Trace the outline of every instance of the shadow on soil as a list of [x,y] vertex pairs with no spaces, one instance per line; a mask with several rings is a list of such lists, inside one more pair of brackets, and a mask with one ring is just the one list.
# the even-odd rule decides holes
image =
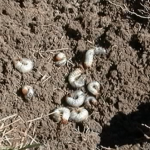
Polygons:
[[[124,11],[122,15],[127,17],[128,18],[131,25],[132,26],[134,26],[136,22],[140,23],[142,28],[146,28],[144,27],[149,26],[150,21],[149,20],[150,8],[149,10],[150,4],[148,0],[123,0],[124,3],[118,3],[114,1],[111,1],[115,4],[118,4],[117,6],[119,9],[119,5],[123,7],[121,8],[125,8],[123,6],[124,4],[127,8],[126,9],[129,11]],[[107,2],[109,1],[105,1],[103,0],[99,2],[103,5],[104,5],[104,6],[110,5],[111,4]],[[107,12],[109,10],[105,10],[105,6],[104,8],[103,12]],[[115,5],[113,6],[116,7]]]
[[[149,6],[148,0],[143,0],[145,1],[141,0],[126,0],[126,4],[128,5],[130,11],[132,11],[138,15],[134,15],[132,14],[134,13],[130,13],[131,16],[133,20],[135,20],[137,22],[141,23],[145,26],[148,22],[149,19],[146,19],[147,16],[149,16],[149,9],[146,9],[150,7]],[[139,15],[140,15],[140,16],[138,16]],[[143,16],[141,17],[140,17],[141,16]]]
[[149,142],[150,140],[150,139],[148,139],[143,135],[145,134],[149,136],[150,136],[150,129],[149,129],[141,124],[143,124],[150,125],[150,103],[143,103],[139,106],[138,107],[138,111],[134,112],[130,114],[126,115],[120,112],[118,114],[114,116],[110,122],[110,126],[104,126],[102,132],[100,136],[101,137],[101,141],[100,145],[107,147],[115,148],[115,145],[120,146],[128,144],[133,144],[147,142],[145,141]]

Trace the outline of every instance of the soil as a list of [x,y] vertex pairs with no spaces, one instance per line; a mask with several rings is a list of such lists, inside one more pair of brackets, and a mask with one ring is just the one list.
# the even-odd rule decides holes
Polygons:
[[[146,150],[150,149],[149,139],[145,135],[150,136],[150,130],[141,124],[150,125],[150,52],[150,32],[149,19],[142,18],[132,13],[130,13],[106,1],[101,0],[63,0],[59,1],[47,0],[12,0],[0,0],[0,88],[0,118],[16,114],[25,121],[31,120],[41,116],[41,114],[48,114],[58,107],[65,105],[63,100],[66,94],[75,91],[70,86],[67,79],[70,72],[83,63],[85,52],[94,46],[101,46],[107,50],[107,54],[103,55],[95,56],[92,67],[86,71],[87,77],[86,85],[93,80],[97,81],[101,84],[101,88],[97,106],[88,109],[90,115],[87,121],[80,123],[75,123],[70,121],[67,125],[62,125],[53,121],[51,116],[44,117],[33,122],[28,133],[37,141],[45,145],[37,149],[64,150],[91,150],[112,148],[113,149],[126,150],[130,149],[134,150],[138,150],[142,149]],[[127,1],[115,1],[116,4],[125,5],[132,11],[144,16],[148,16],[147,12],[150,7],[148,1],[139,0]],[[23,74],[17,71],[14,67],[12,60],[17,57],[29,58],[34,61],[34,67],[31,72]],[[60,48],[66,54],[67,58],[71,59],[71,63],[58,68],[52,58],[58,53]],[[26,84],[32,86],[36,93],[31,101],[25,101],[21,93],[21,87]],[[28,124],[20,126],[19,130],[25,130]],[[87,93],[85,86],[82,90]],[[144,13],[139,10],[146,10]],[[15,136],[20,136],[17,132]]]

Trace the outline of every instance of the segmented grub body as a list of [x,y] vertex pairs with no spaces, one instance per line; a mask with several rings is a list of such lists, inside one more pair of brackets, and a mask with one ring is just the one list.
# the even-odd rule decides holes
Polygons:
[[88,112],[85,108],[81,107],[83,108],[79,108],[72,111],[70,116],[70,120],[72,120],[76,122],[82,122],[88,119],[89,112],[88,114]]
[[67,104],[71,105],[69,106],[77,107],[81,106],[84,102],[85,98],[85,94],[80,90],[78,90],[74,92],[72,97],[68,96],[67,95],[66,100]]
[[100,84],[96,81],[93,81],[88,84],[87,88],[90,93],[94,95],[98,95],[99,93],[100,88]]
[[95,49],[90,49],[89,51],[88,49],[85,55],[84,67],[86,68],[90,68],[92,65],[95,51],[93,50]]
[[13,60],[14,65],[17,70],[23,73],[25,73],[31,71],[33,68],[33,63],[30,59],[24,58],[20,58],[22,59],[17,59]]
[[63,53],[62,52],[58,53],[55,57],[55,62],[57,66],[64,66],[66,64],[67,60],[66,55]]
[[55,121],[60,122],[63,124],[67,124],[68,122],[68,120],[70,116],[70,110],[68,108],[64,107],[59,107],[61,108],[58,108],[55,110],[54,111],[53,117]]
[[85,105],[86,106],[91,107],[91,105],[97,105],[97,101],[95,97],[91,96],[87,96],[84,103]]
[[90,49],[86,51],[84,63],[84,68],[86,69],[91,67],[93,62],[94,56],[94,55],[105,54],[106,54],[106,49],[105,49],[101,47],[96,47],[91,49]]
[[84,86],[85,85],[86,75],[85,74],[81,74],[83,73],[82,69],[78,68],[77,67],[74,71],[69,74],[68,80],[71,86],[75,88],[79,88]]

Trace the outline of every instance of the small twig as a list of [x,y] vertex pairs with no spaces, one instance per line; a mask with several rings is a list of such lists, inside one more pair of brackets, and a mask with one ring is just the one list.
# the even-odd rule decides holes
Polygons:
[[[143,134],[145,138],[149,140],[150,138],[147,134],[146,134],[140,129],[139,129]],[[145,124],[140,124],[143,126],[149,129],[150,129],[150,127]]]
[[50,77],[51,79],[51,76],[47,77],[43,82],[42,80],[42,83],[46,82]]
[[50,113],[46,115],[43,116],[42,114],[41,116],[36,118],[32,120],[28,120],[27,123],[30,122],[36,121],[48,116],[49,116],[55,113],[56,112],[51,112],[53,113]]
[[3,127],[2,129],[7,127],[21,120],[19,119],[17,120],[16,120],[13,122]]
[[145,124],[141,124],[141,125],[146,127],[146,128],[150,129],[150,127],[149,126]]
[[142,16],[134,12],[129,10],[125,4],[124,7],[125,7],[124,9],[121,5],[113,3],[112,1],[108,0],[109,3],[113,5],[121,8],[122,10],[127,12],[133,15],[137,15],[135,16],[145,19],[150,19],[150,17],[146,16],[148,17]]
[[54,52],[59,51],[68,50],[70,48],[62,48],[60,49],[56,49],[52,50],[40,51],[43,52]]
[[109,148],[102,146],[101,147],[102,149],[107,150],[111,150],[111,148],[107,147]]
[[144,137],[149,140],[150,138],[148,135],[144,134]]
[[41,116],[36,118],[32,120],[28,120],[27,123],[30,122],[31,122],[42,119],[43,118],[43,114],[41,114]]
[[11,129],[10,131],[6,132],[4,132],[4,135],[6,135],[10,133],[16,129]]
[[18,115],[16,114],[12,114],[14,115],[8,116],[0,120],[0,122],[3,121],[7,120],[16,116]]
[[35,135],[30,143],[32,145],[36,138],[36,135]]
[[35,135],[36,127],[35,125],[33,131],[32,135]]
[[94,43],[88,40],[86,41],[92,45],[94,45]]
[[20,148],[24,147],[23,146],[23,142],[24,144],[25,139],[28,134],[27,134],[32,125],[32,123],[31,121],[28,127],[23,134],[24,134],[24,136],[21,141]]
[[138,17],[145,19],[150,19],[150,17],[146,16],[148,17],[142,16],[136,13],[129,10],[126,6],[125,4],[124,6],[126,11],[127,10],[130,14],[135,15]]
[[75,66],[72,62],[72,58],[69,58],[67,61],[67,67],[68,67],[70,63],[73,67]]
[[45,73],[44,77],[42,74],[43,77],[41,79],[42,82],[47,76]]
[[12,145],[12,144],[7,136],[4,136],[6,141],[10,144],[8,145]]
[[[27,136],[36,143],[39,143],[34,139],[32,137],[32,135],[31,137],[28,133]],[[25,133],[20,131],[18,131],[23,134]]]

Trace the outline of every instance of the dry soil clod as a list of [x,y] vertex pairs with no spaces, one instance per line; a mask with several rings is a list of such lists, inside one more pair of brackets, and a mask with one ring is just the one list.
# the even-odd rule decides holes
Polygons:
[[85,108],[81,107],[81,108],[76,109],[71,112],[70,116],[70,120],[77,122],[82,122],[88,119],[89,112],[88,114],[88,112]]
[[60,122],[63,124],[67,124],[68,122],[68,120],[70,116],[70,110],[69,109],[64,107],[59,107],[61,108],[58,108],[55,110],[54,111],[53,117],[55,121]]
[[75,88],[79,88],[84,86],[85,85],[86,75],[81,73],[83,73],[83,70],[80,68],[76,68],[74,71],[69,74],[68,80],[71,86]]
[[21,58],[13,60],[14,65],[17,70],[23,73],[25,73],[31,71],[33,68],[33,63],[30,59],[24,58],[19,59]]
[[87,87],[88,91],[92,94],[96,96],[99,94],[100,86],[100,85],[97,81],[93,81],[89,83]]
[[80,90],[76,90],[78,91],[75,91],[72,97],[67,96],[66,99],[67,104],[71,105],[69,106],[77,107],[81,106],[84,102],[85,98],[85,94]]
[[62,52],[58,53],[55,57],[55,62],[57,66],[64,66],[66,64],[67,60],[66,55],[63,53]]
[[32,87],[30,86],[27,85],[23,86],[22,90],[23,96],[24,94],[25,99],[29,100],[30,99],[34,96],[34,91]]

